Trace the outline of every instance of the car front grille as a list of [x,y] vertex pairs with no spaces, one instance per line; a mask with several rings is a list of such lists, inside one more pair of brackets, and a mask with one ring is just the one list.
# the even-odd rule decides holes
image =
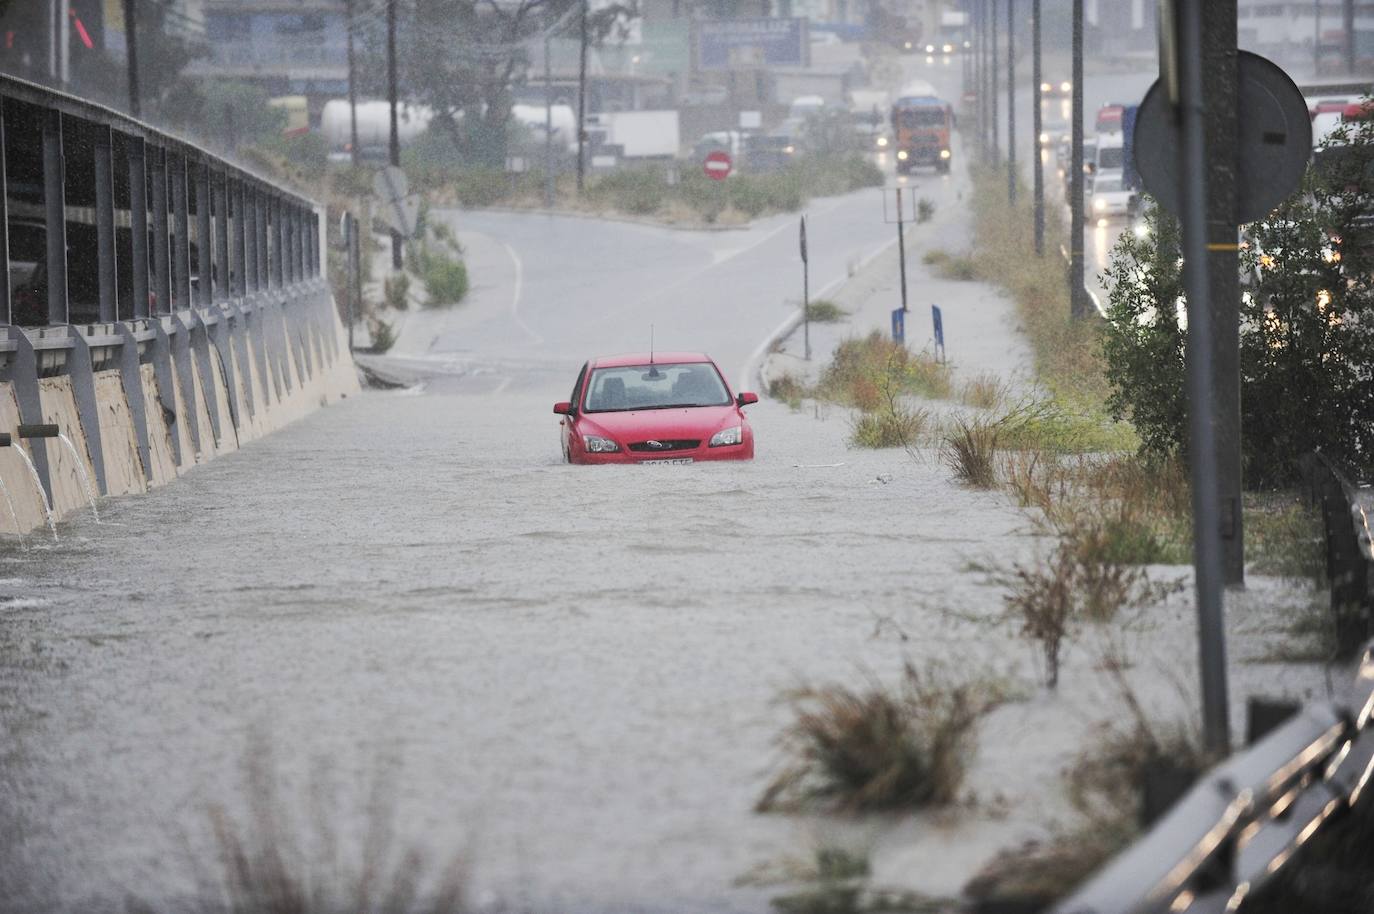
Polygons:
[[653,439],[649,441],[637,442],[629,444],[629,450],[633,452],[664,453],[675,451],[695,449],[701,444],[699,439]]

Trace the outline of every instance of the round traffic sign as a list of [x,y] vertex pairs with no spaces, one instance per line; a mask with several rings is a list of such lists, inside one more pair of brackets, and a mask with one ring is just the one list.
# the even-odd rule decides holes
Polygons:
[[[1290,77],[1279,66],[1251,52],[1238,52],[1238,84],[1236,172],[1236,221],[1243,224],[1263,217],[1299,186],[1311,154],[1311,125],[1306,101]],[[1137,171],[1145,187],[1169,212],[1179,212],[1178,148],[1182,138],[1162,81],[1156,81],[1140,104],[1134,130],[1134,158]]]
[[707,155],[704,162],[703,169],[707,177],[716,180],[722,180],[728,177],[732,168],[732,161],[730,155],[723,150],[714,150]]

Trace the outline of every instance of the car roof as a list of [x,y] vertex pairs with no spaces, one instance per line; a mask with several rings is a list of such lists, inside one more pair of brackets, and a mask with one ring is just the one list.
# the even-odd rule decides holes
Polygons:
[[658,364],[679,363],[713,363],[709,356],[699,352],[655,352],[651,354],[644,352],[595,357],[590,364],[592,368],[618,367],[648,365],[651,361]]

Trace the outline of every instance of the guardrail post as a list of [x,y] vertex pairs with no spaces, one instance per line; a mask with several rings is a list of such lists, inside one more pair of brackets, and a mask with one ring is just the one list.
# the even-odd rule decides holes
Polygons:
[[67,264],[67,252],[65,218],[65,184],[61,113],[50,109],[43,113],[42,141],[46,245],[46,261],[48,325],[59,325],[68,323]]
[[[29,337],[16,326],[8,330],[9,338],[17,344],[7,375],[17,403],[21,424],[42,424],[43,418],[36,355]],[[46,447],[30,444],[30,455],[49,503],[51,506],[53,493]]]
[[258,335],[260,368],[265,386],[269,383],[269,378],[278,403],[282,400],[284,386],[279,348],[273,338],[275,324],[271,303],[269,257],[269,237],[267,217],[267,201],[264,193],[259,187],[252,190],[252,207],[254,215],[254,232],[253,249],[255,253],[255,269],[253,273],[253,285],[256,301],[256,312],[254,316],[254,325]]
[[214,222],[214,259],[212,300],[226,300],[233,296],[229,255],[229,247],[227,174],[213,174],[210,179],[212,211]]
[[84,336],[73,327],[69,329],[72,346],[68,358],[67,369],[88,455],[92,465],[98,489],[101,495],[108,495],[108,491],[99,418],[99,410],[94,383],[92,358],[89,346]]
[[226,202],[232,209],[231,258],[228,262],[231,302],[229,306],[233,320],[232,337],[248,415],[251,419],[256,415],[252,365],[248,352],[247,331],[247,222],[245,216],[245,194],[242,180],[229,178],[226,174]]
[[8,235],[8,193],[5,137],[4,99],[0,96],[0,275],[6,278],[4,282],[0,282],[0,325],[9,325],[12,321],[11,296],[9,280],[10,270]]
[[123,341],[120,366],[121,377],[133,422],[138,453],[146,480],[150,482],[153,478],[147,423],[147,406],[144,395],[137,340],[129,322],[120,322],[116,328]]
[[174,305],[169,304],[169,310],[192,308],[190,273],[190,255],[187,163],[183,155],[171,157],[170,171],[172,180],[173,230],[173,255]]
[[[114,215],[113,158],[111,130],[105,126],[93,148],[96,207],[98,280],[99,284],[99,318],[102,323],[113,323],[118,317]],[[103,475],[103,470],[96,475]]]
[[148,219],[146,195],[145,148],[143,138],[129,136],[127,148],[127,162],[129,175],[130,207],[132,296],[132,315],[134,319],[147,317],[149,310]]
[[201,311],[195,307],[188,309],[190,346],[195,357],[213,437],[217,447],[223,437],[215,387],[215,372],[209,346],[209,328]]
[[231,299],[231,274],[230,270],[226,175],[210,173],[209,177],[211,213],[213,220],[214,245],[212,273],[214,280],[211,296],[212,305],[217,302],[224,306],[214,311],[215,322],[210,332],[211,338],[220,357],[220,366],[226,389],[226,399],[230,414],[230,420],[236,433],[241,423],[235,362],[231,351],[232,319],[227,307]]
[[150,307],[150,314],[157,315],[168,313],[172,310],[170,239],[168,213],[168,181],[167,154],[165,148],[155,147],[152,152],[153,251],[153,258],[155,274],[155,300]]
[[266,329],[267,314],[266,297],[263,292],[265,269],[265,251],[264,247],[265,225],[259,190],[255,187],[244,187],[246,236],[245,241],[245,277],[251,298],[250,330],[255,341],[255,358],[262,387],[264,406],[270,406],[271,394],[275,393],[277,401],[281,401],[281,383],[276,374],[275,359],[269,354]]
[[154,331],[153,364],[159,404],[163,412],[164,423],[168,426],[175,460],[179,467],[184,461],[178,426],[179,418],[175,408],[175,386],[178,380],[174,375],[171,338],[162,317],[155,317],[150,320],[150,326]]
[[194,304],[187,307],[207,307],[211,304],[213,296],[213,269],[212,256],[214,243],[211,234],[211,179],[208,165],[202,162],[196,165],[195,196],[197,251],[197,267],[198,279]]

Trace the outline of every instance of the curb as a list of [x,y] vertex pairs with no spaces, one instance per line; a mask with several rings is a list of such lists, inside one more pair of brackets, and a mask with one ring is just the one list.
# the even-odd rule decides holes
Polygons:
[[539,215],[553,217],[582,219],[658,228],[675,231],[711,232],[747,231],[756,224],[753,220],[739,225],[691,224],[684,225],[625,215],[603,215],[556,209],[511,207],[505,206],[465,207],[456,205],[440,207],[444,211],[457,213],[470,212],[483,212],[526,215]]

